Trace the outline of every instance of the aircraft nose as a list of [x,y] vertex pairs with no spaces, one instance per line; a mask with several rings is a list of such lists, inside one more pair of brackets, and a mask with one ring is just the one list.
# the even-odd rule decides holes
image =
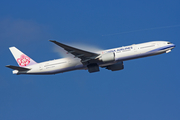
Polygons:
[[173,44],[172,43],[172,47],[175,47],[177,45]]

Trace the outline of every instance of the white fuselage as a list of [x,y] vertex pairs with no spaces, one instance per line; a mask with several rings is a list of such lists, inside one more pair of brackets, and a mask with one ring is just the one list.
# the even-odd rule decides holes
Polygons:
[[[166,41],[155,41],[151,42],[143,43],[139,44],[135,44],[127,46],[120,47],[118,48],[110,49],[98,52],[97,53],[102,55],[110,52],[114,52],[115,56],[115,61],[107,63],[100,62],[97,64],[101,67],[108,65],[114,64],[115,63],[133,59],[150,56],[159,54],[163,53],[168,52],[175,47],[175,45]],[[20,71],[14,70],[13,73],[16,74],[52,74],[61,73],[74,70],[87,69],[87,65],[83,65],[80,59],[78,58],[63,58],[61,59],[53,60],[40,63],[26,67],[31,69],[27,71]]]

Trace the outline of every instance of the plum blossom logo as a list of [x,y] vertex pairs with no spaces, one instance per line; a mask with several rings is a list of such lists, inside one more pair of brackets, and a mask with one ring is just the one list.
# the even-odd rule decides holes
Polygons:
[[23,54],[20,56],[21,57],[17,59],[17,63],[22,67],[23,66],[27,66],[30,62],[30,58],[27,56]]

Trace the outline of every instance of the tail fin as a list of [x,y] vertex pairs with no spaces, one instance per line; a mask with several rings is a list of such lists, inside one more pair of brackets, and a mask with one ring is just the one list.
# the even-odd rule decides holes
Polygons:
[[15,47],[11,47],[9,48],[15,59],[20,67],[21,67],[29,66],[35,64],[37,63],[32,59],[23,53]]

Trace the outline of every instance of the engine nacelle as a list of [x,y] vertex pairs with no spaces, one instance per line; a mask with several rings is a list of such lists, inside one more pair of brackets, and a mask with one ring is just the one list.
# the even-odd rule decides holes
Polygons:
[[110,62],[114,62],[115,60],[115,56],[114,52],[109,52],[111,53],[106,53],[102,55],[100,59],[105,63]]
[[124,65],[123,62],[120,62],[116,63],[112,65],[106,67],[106,69],[113,71],[121,70],[124,69]]

